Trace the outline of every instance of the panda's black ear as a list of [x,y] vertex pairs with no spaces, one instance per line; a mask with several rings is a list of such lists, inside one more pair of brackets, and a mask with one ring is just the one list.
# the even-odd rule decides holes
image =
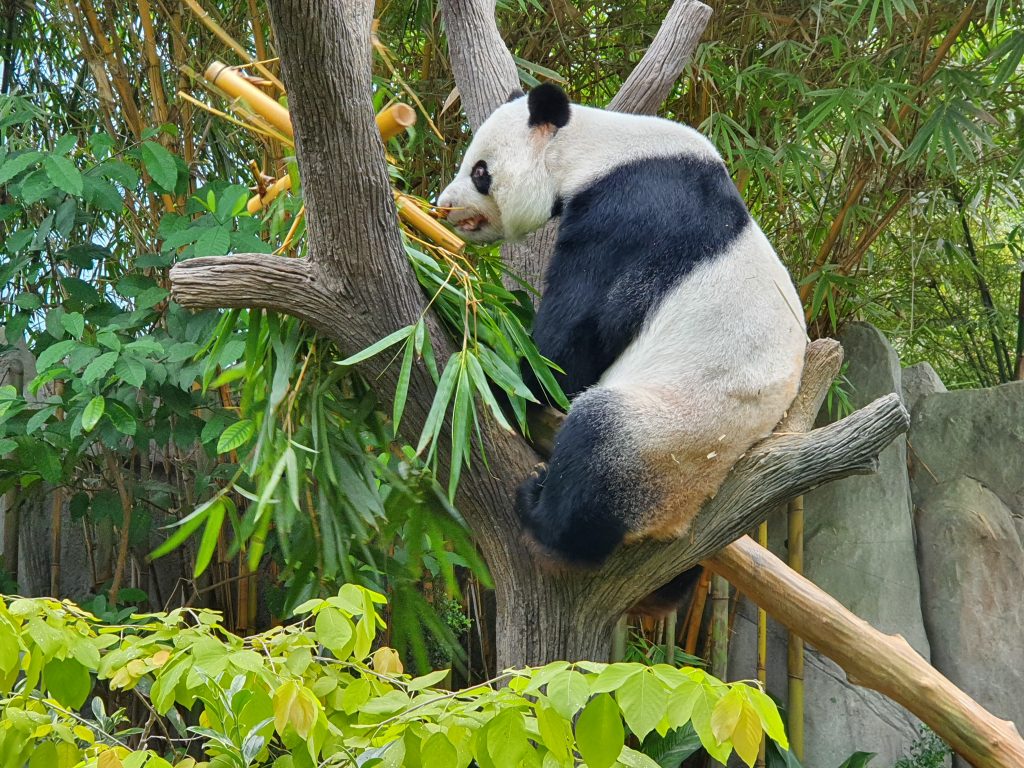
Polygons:
[[528,97],[529,118],[528,125],[534,127],[545,125],[550,125],[557,129],[564,127],[570,120],[570,103],[565,93],[557,85],[550,83],[544,83],[530,90]]
[[511,91],[506,99],[506,103],[514,101],[527,95],[520,89],[516,89]]

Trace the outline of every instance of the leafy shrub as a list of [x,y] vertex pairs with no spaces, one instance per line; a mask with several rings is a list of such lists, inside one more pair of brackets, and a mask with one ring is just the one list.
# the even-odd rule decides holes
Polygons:
[[724,684],[698,669],[657,665],[554,662],[538,669],[509,670],[489,683],[458,691],[436,689],[447,669],[411,678],[393,649],[376,645],[383,596],[361,587],[346,584],[335,597],[308,601],[298,608],[299,620],[244,639],[228,632],[215,611],[184,609],[132,616],[127,623],[106,624],[72,603],[45,598],[0,600],[0,756],[5,765],[83,765],[89,768],[244,768],[274,764],[275,768],[311,768],[324,764],[375,766],[427,765],[460,768],[474,760],[484,768],[511,766],[571,766],[581,759],[592,768],[620,765],[654,768],[658,762],[626,744],[629,737],[666,736],[681,728],[693,733],[708,752],[723,763],[733,751],[752,766],[763,733],[786,742],[778,711],[763,691],[742,683]]

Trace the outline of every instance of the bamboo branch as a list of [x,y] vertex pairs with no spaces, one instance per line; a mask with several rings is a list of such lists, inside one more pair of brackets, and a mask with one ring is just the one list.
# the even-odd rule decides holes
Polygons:
[[883,634],[852,613],[836,600],[807,580],[791,571],[775,556],[745,536],[706,560],[705,564],[765,608],[775,619],[838,663],[846,672],[851,682],[880,692],[916,715],[976,768],[1018,768],[1024,764],[1024,743],[1013,724],[993,716],[926,662],[901,636]]

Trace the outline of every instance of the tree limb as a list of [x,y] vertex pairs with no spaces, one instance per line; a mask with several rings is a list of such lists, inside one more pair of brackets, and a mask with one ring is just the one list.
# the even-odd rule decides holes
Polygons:
[[993,716],[926,662],[901,636],[884,635],[808,580],[790,569],[775,556],[745,536],[706,560],[706,565],[745,593],[778,621],[838,663],[844,670],[852,683],[874,689],[902,705],[926,723],[960,755],[979,768],[1008,768],[1024,765],[1024,743],[1013,724]]
[[695,49],[712,14],[712,8],[696,0],[676,0],[646,52],[608,105],[608,110],[638,114],[654,115],[672,90]]

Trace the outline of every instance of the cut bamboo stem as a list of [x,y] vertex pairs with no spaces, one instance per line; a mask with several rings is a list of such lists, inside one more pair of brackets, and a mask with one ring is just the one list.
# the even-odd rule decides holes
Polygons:
[[[799,635],[791,631],[788,637],[787,649],[788,703],[787,710],[790,748],[796,758],[802,762],[804,758],[804,667],[803,640]],[[803,575],[804,559],[804,510],[803,495],[790,500],[788,507],[788,565],[797,574]]]
[[407,224],[438,245],[454,253],[461,253],[466,244],[423,210],[415,199],[401,193],[395,192],[395,198],[400,218]]
[[244,48],[214,20],[196,0],[184,0],[200,21],[224,43],[271,82],[279,91],[284,92],[285,87],[282,81],[278,78],[260,61],[254,60]]
[[256,112],[289,138],[294,139],[294,133],[288,110],[274,99],[240,75],[232,68],[220,61],[213,61],[204,72],[204,77],[212,83],[233,97],[244,100],[252,110]]
[[730,582],[792,632],[798,632],[805,640],[842,667],[852,683],[878,691],[903,706],[931,728],[962,757],[978,768],[1019,768],[1024,765],[1024,742],[1012,723],[996,718],[932,667],[901,636],[883,634],[855,615],[828,594],[789,568],[778,558],[747,537],[743,537],[705,561],[707,567]]

